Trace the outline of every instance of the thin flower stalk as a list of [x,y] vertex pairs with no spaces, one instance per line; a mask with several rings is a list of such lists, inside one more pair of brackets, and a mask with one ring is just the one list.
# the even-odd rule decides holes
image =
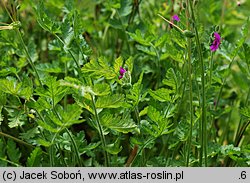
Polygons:
[[191,14],[191,16],[193,23],[193,27],[194,29],[196,42],[199,60],[201,65],[201,73],[202,91],[201,89],[202,95],[201,101],[202,107],[201,105],[202,111],[202,115],[200,126],[200,142],[201,146],[199,160],[199,165],[202,166],[203,166],[203,154],[204,156],[204,165],[207,166],[207,133],[206,114],[206,101],[205,82],[205,76],[204,63],[203,59],[202,52],[199,35],[198,30],[196,26],[196,20],[194,14],[193,5],[191,1],[189,1],[189,5]]

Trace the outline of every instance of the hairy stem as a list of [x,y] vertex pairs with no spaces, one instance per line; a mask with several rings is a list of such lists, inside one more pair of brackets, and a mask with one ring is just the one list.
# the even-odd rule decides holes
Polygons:
[[[188,67],[189,85],[189,101],[190,107],[190,130],[188,142],[187,149],[186,164],[187,168],[189,165],[189,161],[191,146],[192,139],[193,125],[193,102],[192,85],[192,71],[191,54],[191,38],[187,38],[187,44],[188,62]],[[190,27],[189,21],[187,21],[187,28],[188,30],[192,29]],[[186,12],[186,16],[189,17],[190,17],[190,15],[187,7]],[[190,0],[187,0],[186,4],[188,4],[188,1]]]
[[95,101],[93,95],[91,95],[92,104],[94,109],[95,116],[98,129],[98,130],[100,137],[103,149],[104,156],[105,162],[105,166],[108,167],[110,166],[108,153],[107,154],[106,147],[106,142],[102,127],[101,123],[100,122],[99,116],[97,112],[96,106],[95,105]]
[[35,73],[35,75],[38,80],[40,85],[42,86],[42,83],[39,76],[38,72],[35,67],[32,60],[30,55],[27,49],[23,39],[21,33],[17,28],[16,31],[17,29],[17,33],[21,41],[21,44],[23,48],[28,59],[29,64],[31,65],[32,69]]
[[202,166],[203,164],[203,152],[204,154],[204,165],[207,166],[207,133],[206,114],[206,101],[205,82],[205,76],[204,63],[203,59],[202,52],[199,35],[198,30],[196,24],[196,19],[194,14],[193,5],[191,1],[189,1],[189,5],[191,13],[191,17],[193,22],[193,26],[195,33],[195,38],[197,47],[198,55],[201,67],[201,73],[202,91],[201,89],[202,95],[201,103],[202,105],[202,114],[200,134],[200,138],[201,147],[200,154],[199,165]]

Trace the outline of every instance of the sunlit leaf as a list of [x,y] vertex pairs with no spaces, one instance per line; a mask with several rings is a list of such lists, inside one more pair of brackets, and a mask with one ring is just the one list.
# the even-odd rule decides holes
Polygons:
[[125,133],[131,132],[136,130],[137,126],[132,119],[128,118],[122,119],[119,117],[114,117],[114,115],[108,113],[104,115],[101,118],[102,125],[110,129],[118,132]]
[[89,75],[87,76],[97,78],[101,77],[105,77],[107,79],[113,79],[117,77],[118,75],[108,63],[106,59],[102,58],[97,59],[99,60],[92,60],[88,63],[83,66],[82,71],[83,73]]
[[155,91],[151,90],[149,90],[149,94],[156,100],[160,101],[161,102],[166,102],[171,100],[170,95],[171,92],[172,94],[171,90],[169,90],[165,88],[161,88]]
[[124,101],[124,95],[118,94],[113,94],[115,95],[110,96],[112,95],[98,97],[97,101],[96,102],[96,108],[117,108],[127,106],[125,102]]

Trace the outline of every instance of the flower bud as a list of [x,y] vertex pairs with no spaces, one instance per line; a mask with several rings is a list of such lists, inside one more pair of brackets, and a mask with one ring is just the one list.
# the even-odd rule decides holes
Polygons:
[[220,26],[218,25],[216,25],[214,29],[216,31],[214,32],[219,32],[220,30]]
[[16,21],[14,22],[9,25],[13,26],[13,29],[19,29],[21,26],[21,22],[20,21]]

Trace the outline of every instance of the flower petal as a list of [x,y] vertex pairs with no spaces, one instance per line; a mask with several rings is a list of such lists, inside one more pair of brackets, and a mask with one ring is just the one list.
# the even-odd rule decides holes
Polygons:
[[215,39],[220,41],[221,37],[220,36],[217,32],[214,32],[214,35]]
[[120,71],[119,71],[121,75],[125,75],[124,74],[126,71],[124,68],[120,67]]
[[214,39],[212,45],[210,46],[210,50],[213,52],[217,50],[219,47],[221,43],[221,39],[220,35],[216,32],[214,32]]
[[178,15],[173,15],[172,18],[172,20],[174,20],[178,22],[180,21],[180,17],[179,19]]

